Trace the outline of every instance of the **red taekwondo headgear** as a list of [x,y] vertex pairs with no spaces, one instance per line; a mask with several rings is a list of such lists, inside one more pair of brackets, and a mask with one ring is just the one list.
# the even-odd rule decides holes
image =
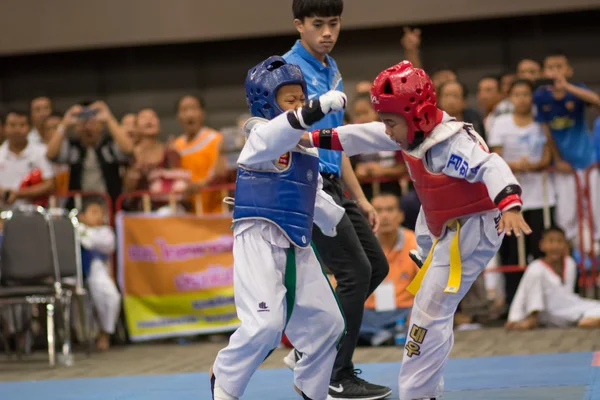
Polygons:
[[433,84],[429,76],[422,69],[414,68],[409,61],[403,61],[380,73],[375,80],[371,92],[371,101],[375,111],[400,114],[406,121],[408,129],[408,143],[410,144],[414,141],[416,132],[423,132],[423,139],[427,136],[439,122],[438,118],[437,99]]

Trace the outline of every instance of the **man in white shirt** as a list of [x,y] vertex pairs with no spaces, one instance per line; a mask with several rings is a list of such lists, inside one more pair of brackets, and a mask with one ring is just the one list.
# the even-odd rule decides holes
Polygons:
[[52,100],[46,96],[39,96],[32,99],[30,103],[30,115],[32,128],[29,132],[28,137],[29,142],[34,143],[44,143],[44,124],[46,119],[51,116],[53,109]]
[[52,166],[46,157],[46,150],[44,145],[28,142],[28,135],[30,126],[28,116],[25,112],[15,111],[9,111],[6,118],[5,130],[6,140],[0,147],[0,207],[7,207],[22,204],[38,202],[48,196],[54,189],[54,172]]

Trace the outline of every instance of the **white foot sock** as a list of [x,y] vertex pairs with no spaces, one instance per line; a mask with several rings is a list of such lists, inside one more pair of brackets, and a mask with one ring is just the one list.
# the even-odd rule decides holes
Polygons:
[[238,398],[230,395],[222,389],[221,388],[216,386],[214,389],[214,400],[239,400]]

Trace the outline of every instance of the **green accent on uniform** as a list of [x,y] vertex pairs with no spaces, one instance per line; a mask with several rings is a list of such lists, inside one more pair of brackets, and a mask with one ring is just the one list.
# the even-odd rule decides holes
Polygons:
[[[295,302],[296,288],[296,255],[294,246],[291,244],[288,250],[287,249],[284,282],[284,285],[286,289],[286,322],[284,328],[284,333],[290,318],[291,318]],[[263,361],[267,359],[272,354],[275,349],[272,349],[267,355]]]
[[316,247],[311,240],[311,246],[321,267],[322,272],[329,286],[336,301],[339,310],[343,318],[344,322],[344,328],[342,332],[338,338],[336,342],[336,349],[339,351],[343,339],[346,334],[346,330],[347,328],[345,315],[341,306],[338,298],[328,278],[323,265],[324,265],[316,248]]
[[286,289],[286,311],[287,309],[286,321],[284,331],[292,315],[293,310],[295,302],[296,292],[296,251],[294,246],[291,244],[287,251],[285,271],[284,281],[284,285]]

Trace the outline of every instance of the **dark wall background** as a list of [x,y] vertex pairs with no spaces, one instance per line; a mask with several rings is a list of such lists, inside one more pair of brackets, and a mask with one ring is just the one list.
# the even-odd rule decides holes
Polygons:
[[[283,35],[293,33],[291,6],[291,0],[225,0],[221,1],[203,0],[109,0],[93,1],[71,0],[1,0],[0,5],[2,20],[0,27],[0,54],[19,54],[43,51],[74,50],[148,44],[159,44]],[[460,21],[485,18],[572,11],[599,8],[598,0],[504,0],[500,1],[472,0],[378,0],[374,1],[356,0],[345,0],[344,23],[348,29],[391,26],[408,23],[435,23],[443,21]]]
[[[246,72],[251,66],[270,55],[285,53],[294,42],[295,35],[270,38],[155,46],[7,57],[0,57],[0,105],[26,107],[30,98],[43,92],[52,97],[58,110],[65,111],[68,106],[83,99],[104,99],[117,115],[147,107],[155,108],[162,119],[164,135],[179,133],[175,118],[175,103],[180,96],[191,91],[200,92],[208,104],[208,123],[218,128],[234,123],[238,115],[245,111],[243,84]],[[518,60],[524,57],[542,58],[547,49],[560,48],[567,52],[575,71],[575,81],[583,81],[600,92],[600,10],[584,12],[426,25],[420,26],[423,31],[422,55],[426,70],[447,65],[457,70],[461,78],[473,92],[478,78],[487,73],[495,73],[514,68]],[[403,56],[400,42],[402,27],[344,31],[333,54],[343,74],[347,92],[352,95],[354,83],[363,79],[372,79],[380,70],[401,60]]]

